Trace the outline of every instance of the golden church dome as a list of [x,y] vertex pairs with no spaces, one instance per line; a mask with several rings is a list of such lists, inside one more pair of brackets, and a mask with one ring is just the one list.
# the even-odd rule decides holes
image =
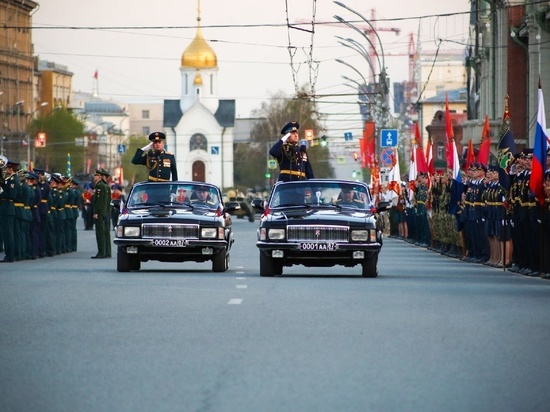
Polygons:
[[181,67],[189,67],[201,69],[217,67],[217,57],[213,50],[204,39],[199,25],[195,38],[193,40],[185,50],[182,55],[181,60]]

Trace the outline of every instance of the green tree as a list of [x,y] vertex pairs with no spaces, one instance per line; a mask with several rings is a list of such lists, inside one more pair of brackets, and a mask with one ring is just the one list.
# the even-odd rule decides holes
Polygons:
[[77,138],[83,138],[84,124],[74,115],[66,109],[56,109],[44,117],[40,117],[32,121],[28,128],[31,138],[31,144],[33,143],[38,133],[42,132],[46,133],[46,147],[40,148],[32,148],[34,151],[34,167],[43,168],[51,172],[55,172],[63,174],[67,174],[67,166],[68,154],[70,154],[72,176],[73,175],[84,173],[86,149],[84,145],[76,146]]
[[[259,120],[254,126],[251,132],[251,142],[235,144],[234,169],[234,180],[239,187],[262,187],[269,186],[277,180],[278,170],[267,170],[267,164],[270,157],[268,153],[271,146],[281,137],[280,131],[283,126],[290,121],[297,121],[300,125],[300,138],[304,139],[304,130],[311,129],[317,142],[324,133],[318,118],[318,112],[315,104],[310,100],[304,86],[294,98],[285,97],[281,91],[273,94],[267,102],[262,102],[260,108],[254,111],[252,115]],[[309,158],[316,177],[334,177],[334,171],[329,162],[329,148],[318,145],[308,148]],[[266,180],[265,173],[271,173],[271,178]]]

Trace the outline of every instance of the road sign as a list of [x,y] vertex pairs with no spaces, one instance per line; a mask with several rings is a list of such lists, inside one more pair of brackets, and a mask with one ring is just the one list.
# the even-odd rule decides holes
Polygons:
[[212,146],[211,149],[211,155],[219,155],[219,146]]
[[353,136],[352,132],[346,132],[345,131],[344,136],[345,141],[349,141],[353,140]]
[[124,154],[126,151],[126,145],[124,144],[118,144],[117,149],[118,153],[120,154]]
[[381,139],[380,143],[381,147],[393,147],[397,146],[398,142],[398,133],[397,129],[382,129],[380,133],[380,139]]
[[267,163],[268,168],[271,169],[277,169],[277,161],[274,159],[269,159]]
[[381,151],[380,155],[380,159],[381,163],[385,166],[391,166],[393,162],[394,150],[390,148],[386,148]]

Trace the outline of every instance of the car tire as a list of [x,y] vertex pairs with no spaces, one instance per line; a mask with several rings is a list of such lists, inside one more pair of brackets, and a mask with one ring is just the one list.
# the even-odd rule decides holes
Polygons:
[[364,261],[362,264],[362,276],[364,277],[371,278],[375,278],[378,276],[377,267],[377,256],[374,256],[369,259]]
[[130,258],[126,252],[124,251],[122,247],[118,247],[117,252],[117,271],[120,272],[128,272],[132,269],[131,266],[131,262]]
[[212,261],[212,271],[215,272],[223,272],[227,271],[228,267],[229,259],[229,254],[228,254],[226,249],[224,249],[215,255]]
[[282,275],[282,265],[275,262],[273,258],[262,252],[260,252],[260,276],[265,277],[271,277],[277,275]]

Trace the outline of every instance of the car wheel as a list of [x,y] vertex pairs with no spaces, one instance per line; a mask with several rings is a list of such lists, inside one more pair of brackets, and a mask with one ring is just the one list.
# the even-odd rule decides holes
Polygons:
[[117,271],[120,272],[129,272],[131,269],[131,263],[130,258],[126,252],[124,251],[122,247],[118,247],[117,252]]
[[133,255],[130,260],[131,262],[130,267],[131,265],[131,270],[134,270],[139,271],[141,267],[141,262],[139,256],[140,255]]
[[249,216],[249,222],[253,222],[255,221],[255,217],[253,213],[252,215]]
[[224,249],[214,256],[212,263],[212,271],[215,272],[223,272],[227,271],[228,267],[229,260],[229,256],[225,248]]
[[265,277],[270,277],[276,275],[282,275],[282,265],[275,262],[273,258],[262,252],[260,252],[260,276]]
[[362,275],[363,277],[374,278],[378,276],[377,269],[377,256],[376,256],[364,261],[362,264]]

